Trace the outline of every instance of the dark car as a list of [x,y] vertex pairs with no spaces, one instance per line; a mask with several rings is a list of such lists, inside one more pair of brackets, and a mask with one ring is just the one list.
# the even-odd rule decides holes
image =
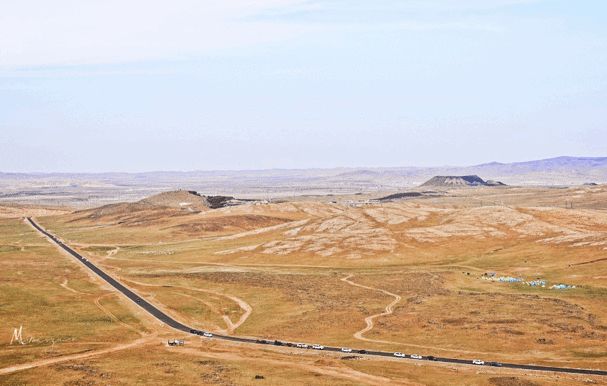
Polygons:
[[358,353],[362,354],[366,354],[368,352],[366,350],[362,349],[358,351],[360,352]]
[[502,367],[502,364],[499,362],[490,362],[489,365],[495,367]]
[[436,357],[431,355],[429,356],[426,357],[426,358],[431,361],[436,361]]
[[274,345],[279,346],[283,346],[283,342],[276,340],[274,341]]

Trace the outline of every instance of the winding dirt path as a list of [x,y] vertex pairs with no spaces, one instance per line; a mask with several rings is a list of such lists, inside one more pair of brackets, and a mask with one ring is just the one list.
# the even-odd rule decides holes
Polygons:
[[353,334],[354,338],[365,341],[377,342],[376,340],[368,339],[362,335],[373,329],[374,325],[374,319],[382,316],[386,316],[392,314],[395,306],[402,298],[398,295],[385,290],[367,286],[362,285],[349,280],[355,275],[351,274],[341,279],[341,280],[353,286],[375,291],[385,294],[394,298],[394,300],[386,306],[384,311],[380,313],[369,316],[365,318],[366,327],[363,329]]
[[355,275],[351,274],[339,280],[357,287],[380,292],[395,298],[396,299],[386,306],[384,312],[372,315],[365,318],[366,326],[365,328],[353,334],[354,338],[364,341],[378,343],[411,347],[447,352],[472,354],[493,355],[504,356],[499,354],[489,352],[447,348],[429,345],[416,344],[403,342],[368,338],[367,338],[362,335],[373,329],[374,324],[373,320],[378,317],[389,315],[393,313],[394,306],[401,300],[401,296],[382,289],[366,286],[353,282],[350,279]]
[[105,354],[128,349],[151,343],[156,336],[156,334],[152,334],[133,341],[129,343],[121,344],[108,348],[84,353],[61,356],[61,357],[46,359],[42,359],[22,364],[1,368],[0,369],[0,375],[4,375],[16,372],[43,366],[46,366],[68,361],[77,360]]
[[[198,288],[194,287],[184,286],[170,285],[170,288],[180,288],[198,292],[208,293],[214,295],[227,298],[238,304],[240,308],[244,311],[237,322],[235,323],[226,315],[221,315],[227,325],[227,330],[221,331],[224,332],[232,333],[245,322],[252,313],[253,309],[247,302],[235,296],[211,290]],[[151,287],[167,287],[167,285],[153,284],[145,283],[123,278],[124,281],[128,281],[139,285]]]

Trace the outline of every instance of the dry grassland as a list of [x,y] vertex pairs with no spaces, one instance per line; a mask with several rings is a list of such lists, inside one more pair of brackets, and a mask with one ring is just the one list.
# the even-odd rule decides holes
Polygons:
[[[246,205],[192,213],[169,207],[124,208],[108,214],[91,211],[39,218],[41,223],[132,288],[174,316],[194,326],[218,332],[257,337],[455,357],[607,369],[607,239],[607,213],[601,201],[607,191],[605,186],[570,189],[460,189],[441,199],[418,199],[392,203],[351,206],[305,201],[263,205]],[[154,350],[137,347],[82,360],[38,368],[10,375],[7,381],[31,383],[42,376],[62,382],[104,383],[102,373],[114,384],[142,382],[147,377],[157,383],[240,384],[312,384],[419,384],[524,385],[605,383],[602,377],[583,377],[387,360],[365,359],[344,360],[330,354],[292,352],[287,349],[250,349],[223,343],[201,343],[194,338],[185,348],[167,349],[157,339],[149,343]],[[141,336],[120,323],[95,324],[93,315],[104,315],[94,301],[108,293],[43,239],[17,220],[3,220],[2,263],[27,275],[7,287],[2,281],[2,304],[13,308],[0,311],[11,325],[37,326],[41,331],[66,336],[72,331],[79,340],[118,343],[136,339]],[[119,319],[140,332],[171,336],[166,330],[159,330],[115,295],[101,298]],[[43,325],[34,323],[31,302],[51,297],[53,305],[68,302],[74,308],[67,321],[51,311]],[[493,271],[500,275],[575,285],[575,289],[561,290],[482,280],[483,273]],[[10,345],[2,352],[3,366],[37,359],[36,353],[24,355]],[[145,359],[152,371],[134,371],[133,365]],[[574,210],[557,206],[574,196]],[[41,281],[39,294],[30,288],[33,279]],[[88,328],[81,328],[77,318],[90,318]],[[47,265],[44,269],[33,264],[35,260]],[[23,309],[15,299],[31,305]],[[18,276],[2,273],[13,281]],[[486,205],[491,201],[506,205]]]
[[[2,219],[0,226],[0,368],[25,362],[104,349],[133,340],[149,332],[137,316],[141,314],[112,292],[101,286],[97,280],[92,280],[78,264],[67,258],[19,219]],[[15,329],[21,331],[21,337],[14,336]]]

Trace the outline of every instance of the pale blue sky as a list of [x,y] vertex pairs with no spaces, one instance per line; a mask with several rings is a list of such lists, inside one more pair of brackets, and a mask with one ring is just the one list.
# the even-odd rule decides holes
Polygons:
[[290,168],[349,166],[400,166],[463,165],[494,161],[510,162],[562,155],[607,156],[607,1],[531,0],[488,0],[346,1],[340,0],[128,1],[11,0],[0,3],[0,171],[119,171]]

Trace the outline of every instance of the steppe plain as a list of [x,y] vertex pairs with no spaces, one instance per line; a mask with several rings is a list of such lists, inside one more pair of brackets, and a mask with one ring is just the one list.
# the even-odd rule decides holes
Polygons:
[[[195,327],[224,334],[433,355],[607,370],[607,185],[563,187],[486,187],[451,189],[440,195],[387,202],[368,201],[375,195],[287,197],[278,202],[257,201],[214,210],[195,205],[197,196],[185,191],[162,194],[142,203],[127,203],[74,211],[65,207],[3,206],[0,215],[0,384],[272,384],[357,384],[558,385],[606,384],[605,377],[382,359],[269,346],[253,347],[186,336],[162,325],[83,268],[25,223],[23,216],[33,216],[43,226],[144,297],[178,319]],[[487,280],[493,273],[497,276],[547,280],[546,287]],[[167,347],[167,339],[185,338],[184,347]],[[550,289],[550,285],[563,283],[576,287],[562,290]]]

